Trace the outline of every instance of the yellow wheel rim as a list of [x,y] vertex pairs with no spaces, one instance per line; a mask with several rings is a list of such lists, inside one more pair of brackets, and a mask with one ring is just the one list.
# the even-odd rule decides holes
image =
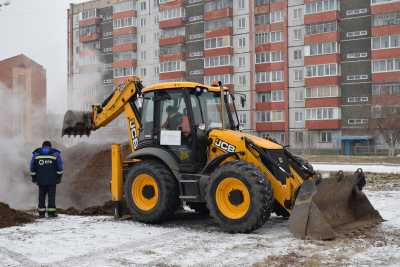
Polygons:
[[236,178],[224,178],[218,185],[216,192],[216,203],[220,212],[226,217],[230,219],[239,219],[245,216],[250,206],[250,194],[248,189],[246,185],[240,180]]
[[140,209],[144,211],[148,211],[152,209],[157,205],[159,197],[159,192],[157,183],[155,179],[151,175],[145,174],[139,174],[134,180],[132,184],[131,192],[132,194],[132,198],[136,206]]

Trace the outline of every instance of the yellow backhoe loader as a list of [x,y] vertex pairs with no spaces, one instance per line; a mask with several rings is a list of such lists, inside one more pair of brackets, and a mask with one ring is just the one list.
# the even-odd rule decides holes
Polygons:
[[192,82],[174,82],[160,83],[144,88],[138,78],[131,78],[119,87],[100,105],[94,105],[91,112],[68,111],[64,116],[63,135],[88,135],[93,131],[105,126],[125,112],[132,152],[126,159],[122,161],[120,145],[112,145],[112,170],[111,187],[112,199],[116,204],[116,216],[121,214],[121,203],[125,201],[134,219],[148,223],[159,223],[171,216],[185,203],[198,212],[209,212],[223,230],[234,233],[247,233],[261,227],[269,218],[272,211],[280,216],[289,217],[289,230],[299,238],[330,239],[357,228],[375,225],[383,220],[361,190],[366,181],[361,169],[353,175],[345,175],[340,172],[333,177],[324,179],[314,172],[312,166],[302,159],[292,154],[283,146],[273,140],[261,138],[240,131],[235,102],[244,105],[245,99],[219,84],[210,86]]

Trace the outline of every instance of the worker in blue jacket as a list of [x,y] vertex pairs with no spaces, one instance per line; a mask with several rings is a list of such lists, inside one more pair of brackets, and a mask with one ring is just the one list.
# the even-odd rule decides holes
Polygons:
[[61,153],[59,150],[52,148],[51,141],[44,141],[41,148],[35,149],[32,154],[32,158],[30,164],[30,169],[32,180],[32,182],[37,184],[39,188],[39,197],[38,212],[40,218],[44,218],[46,213],[46,195],[48,199],[47,212],[48,217],[57,217],[56,208],[56,185],[60,183],[63,173],[63,161],[61,157]]

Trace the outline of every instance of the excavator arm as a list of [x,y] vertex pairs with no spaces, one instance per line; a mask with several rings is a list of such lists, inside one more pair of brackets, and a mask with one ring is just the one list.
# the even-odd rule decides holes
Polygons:
[[106,126],[118,117],[122,113],[124,113],[127,121],[131,147],[132,151],[136,149],[138,142],[139,131],[140,127],[139,112],[135,102],[141,94],[143,86],[141,82],[138,78],[129,78],[123,85],[116,88],[110,96],[104,100],[102,104],[92,106],[92,110],[88,112],[70,110],[66,112],[63,123],[62,136],[80,136],[85,135],[89,136],[91,132]]

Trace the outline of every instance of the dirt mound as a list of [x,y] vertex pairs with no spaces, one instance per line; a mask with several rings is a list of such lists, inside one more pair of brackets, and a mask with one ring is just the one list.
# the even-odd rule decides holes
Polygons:
[[[103,207],[103,204],[111,199],[110,189],[111,169],[111,144],[101,144],[103,145],[82,143],[61,151],[65,164],[63,181],[57,189],[58,193],[59,207],[65,208],[70,207],[74,207],[79,210],[83,210],[89,207],[99,206]],[[123,158],[128,152],[128,145],[123,145]]]
[[102,215],[113,215],[114,213],[114,209],[113,202],[111,201],[107,201],[101,206],[94,206],[86,208],[82,210],[79,210],[73,207],[67,208],[69,209],[58,209],[58,212],[62,214],[73,215],[89,216]]
[[7,204],[3,203],[0,202],[0,228],[9,227],[19,225],[26,223],[30,223],[34,221],[34,216],[27,213],[15,210],[10,208]]

